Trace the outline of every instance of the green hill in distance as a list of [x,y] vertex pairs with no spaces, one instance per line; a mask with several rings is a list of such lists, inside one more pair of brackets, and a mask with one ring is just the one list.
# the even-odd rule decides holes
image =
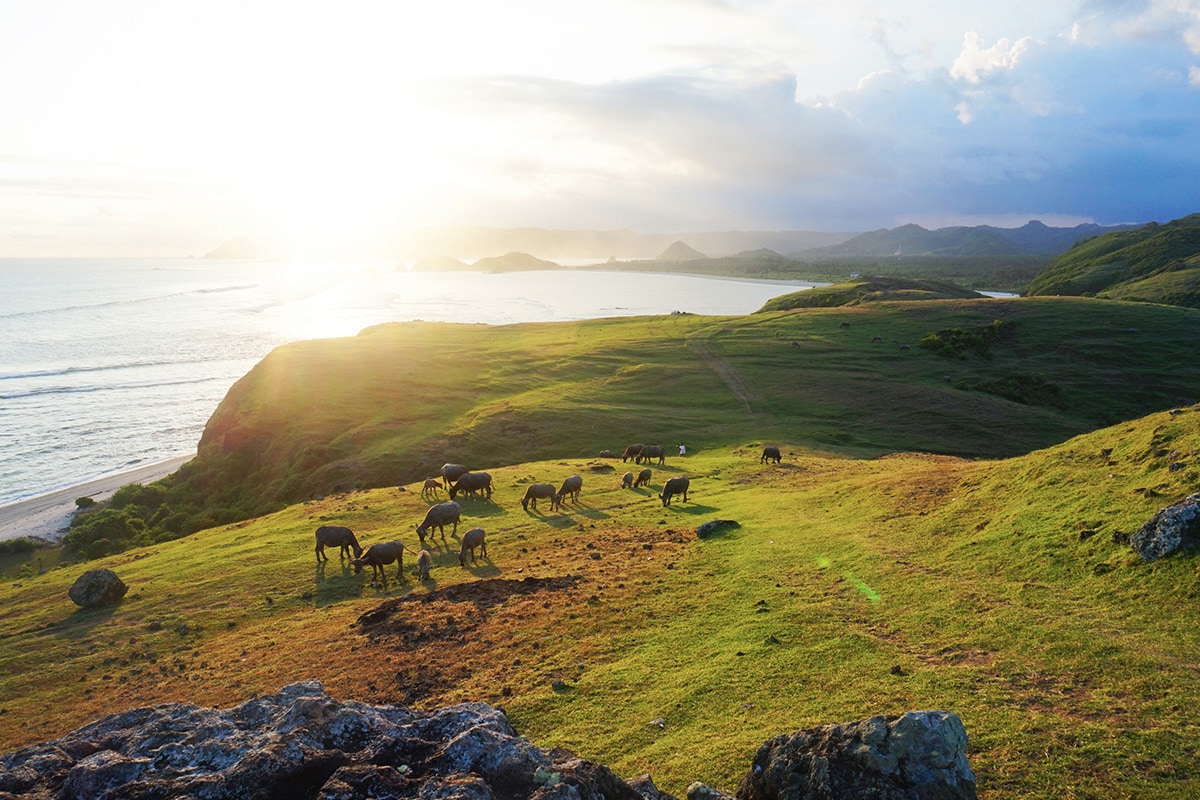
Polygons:
[[1032,296],[1081,295],[1200,308],[1200,213],[1160,225],[1153,223],[1136,229],[1114,232],[1083,241],[1053,259],[1028,285],[1025,293]]
[[945,281],[912,279],[886,276],[857,278],[831,285],[787,294],[771,299],[758,312],[781,311],[803,308],[838,307],[890,300],[919,300],[981,298],[980,294]]

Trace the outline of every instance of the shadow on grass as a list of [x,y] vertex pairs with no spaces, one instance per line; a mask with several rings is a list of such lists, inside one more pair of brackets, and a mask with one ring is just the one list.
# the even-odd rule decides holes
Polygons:
[[[570,512],[581,517],[594,520],[609,518],[610,515],[599,509],[590,506],[582,505],[571,505]],[[561,513],[566,513],[565,508]]]
[[320,607],[358,598],[362,596],[364,583],[360,576],[355,576],[350,562],[341,562],[331,574],[328,567],[329,561],[318,562],[315,570],[313,600],[315,606]]
[[493,564],[489,558],[483,562],[474,564],[468,562],[466,568],[469,573],[477,578],[490,578],[495,577],[501,574],[501,570]]
[[463,520],[469,518],[484,518],[501,515],[505,512],[498,504],[492,501],[479,501],[477,502],[470,502],[462,504],[462,516]]
[[716,507],[686,503],[679,501],[673,501],[671,505],[663,508],[663,512],[672,512],[683,513],[694,516],[704,514],[710,514],[719,510]]
[[75,638],[88,634],[97,626],[109,621],[124,601],[120,601],[109,605],[91,608],[79,608],[59,622],[48,625],[40,631],[33,632],[51,635],[61,638]]

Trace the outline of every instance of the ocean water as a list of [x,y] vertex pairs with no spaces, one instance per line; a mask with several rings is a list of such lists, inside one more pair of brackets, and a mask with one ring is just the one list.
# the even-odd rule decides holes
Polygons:
[[203,426],[233,383],[276,346],[290,341],[353,335],[367,326],[384,322],[416,320],[498,324],[668,313],[737,314],[753,312],[770,298],[812,284],[708,278],[695,276],[571,270],[515,273],[412,273],[382,264],[289,264],[189,259],[59,260],[0,260],[0,505],[195,451]]

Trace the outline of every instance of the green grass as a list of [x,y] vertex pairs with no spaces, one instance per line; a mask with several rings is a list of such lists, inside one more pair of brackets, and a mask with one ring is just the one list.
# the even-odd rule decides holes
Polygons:
[[[1194,555],[1145,564],[1115,538],[1200,486],[1199,313],[1185,309],[1078,298],[887,303],[734,317],[666,317],[498,327],[419,324],[382,326],[350,339],[288,345],[235,385],[207,428],[199,459],[167,483],[230,509],[271,504],[272,512],[84,564],[58,563],[54,553],[5,556],[0,605],[0,749],[51,738],[110,711],[174,700],[226,706],[301,679],[319,678],[336,697],[427,706],[475,698],[504,706],[517,728],[541,746],[564,745],[629,777],[649,771],[659,786],[680,797],[694,779],[733,790],[759,743],[776,734],[825,723],[922,708],[945,708],[961,715],[971,739],[969,754],[983,798],[1120,797],[1170,798],[1200,794],[1196,756],[1200,636],[1191,620],[1200,578]],[[365,544],[397,537],[416,548],[414,528],[426,509],[418,480],[451,459],[491,472],[496,503],[464,501],[464,525],[487,529],[489,558],[464,570],[451,547],[436,547],[432,584],[405,581],[381,591],[334,559],[317,567],[312,533],[319,524],[348,524]],[[690,455],[656,467],[651,490],[618,489],[626,465],[594,457],[637,440],[670,445],[682,439]],[[83,568],[111,566],[131,588],[121,605],[105,611],[76,610],[65,594]],[[518,500],[529,482],[558,482],[574,472],[585,476],[582,501],[555,514],[522,512]],[[932,331],[985,329],[999,319],[1006,333],[985,349],[943,358],[916,345]],[[1026,404],[973,388],[1013,376],[1038,376],[1056,388],[1055,404]],[[572,586],[517,596],[490,579],[576,578]],[[691,501],[664,508],[655,495],[667,477],[690,475]],[[392,630],[359,626],[360,616],[406,595]],[[718,517],[741,525],[700,541],[695,527]],[[759,465],[764,443],[782,447],[783,465]],[[307,500],[283,506],[288,485]],[[482,593],[456,602],[449,587]]]
[[[1200,313],[1184,309],[1083,300],[1031,299],[872,303],[861,306],[723,317],[685,315],[498,327],[415,323],[379,326],[350,339],[298,343],[279,348],[236,384],[208,423],[197,458],[172,478],[170,502],[212,524],[274,511],[285,504],[336,491],[407,483],[435,473],[448,460],[478,467],[611,449],[618,451],[634,440],[711,447],[754,438],[777,438],[862,455],[913,449],[974,457],[1014,455],[1200,395],[1200,367],[1189,350],[1200,337]],[[998,320],[1005,324],[1006,338],[985,353],[945,359],[917,347],[923,338],[938,331],[986,329]]]
[[981,297],[978,293],[945,281],[877,276],[862,278],[857,278],[827,286],[794,292],[771,299],[761,308],[763,312],[791,310],[801,308],[826,308],[857,305],[863,303],[891,300],[923,300],[975,298]]
[[[434,584],[422,587],[411,577],[382,593],[334,561],[315,568],[311,532],[323,522],[349,524],[366,543],[397,536],[416,547],[412,528],[425,507],[416,485],[345,494],[105,560],[132,588],[124,603],[108,612],[74,610],[64,593],[83,567],[65,567],[0,586],[0,710],[5,748],[54,736],[110,710],[170,700],[226,705],[295,680],[317,677],[338,697],[405,703],[418,673],[438,679],[419,704],[479,699],[503,705],[518,729],[542,746],[562,745],[631,777],[648,771],[665,790],[681,796],[692,779],[734,789],[758,744],[775,734],[829,722],[920,708],[948,708],[964,718],[981,797],[1181,797],[1200,791],[1195,755],[1200,635],[1191,619],[1200,573],[1191,555],[1145,565],[1111,534],[1132,531],[1163,505],[1193,491],[1200,479],[1200,406],[1119,424],[1028,455],[992,462],[911,453],[859,460],[783,444],[783,465],[759,466],[759,441],[706,450],[655,469],[654,488],[676,473],[692,476],[691,501],[664,509],[652,491],[618,489],[620,472],[591,459],[557,459],[496,468],[496,504],[464,502],[464,524],[489,530],[489,559],[465,571],[452,551],[435,549]],[[472,632],[416,645],[402,637],[365,637],[354,621],[383,600],[496,578],[553,577],[578,576],[575,589],[483,606],[445,602],[430,609],[429,632],[452,616]],[[582,501],[558,514],[524,513],[516,500],[533,480],[557,481],[574,471],[586,476]],[[713,518],[736,519],[741,527],[698,541],[695,526]]]

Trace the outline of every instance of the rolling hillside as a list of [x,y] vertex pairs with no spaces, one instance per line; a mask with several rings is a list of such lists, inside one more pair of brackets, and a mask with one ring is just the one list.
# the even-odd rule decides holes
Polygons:
[[[103,560],[132,587],[119,607],[79,611],[65,598],[79,565],[39,572],[31,562],[0,586],[0,749],[49,738],[110,711],[177,699],[223,707],[301,679],[318,679],[338,698],[426,706],[476,699],[502,705],[517,729],[541,747],[564,746],[630,777],[649,772],[662,789],[681,797],[692,779],[733,790],[757,746],[770,736],[828,722],[914,709],[949,709],[963,718],[981,798],[1179,798],[1200,794],[1200,771],[1195,767],[1200,641],[1192,609],[1200,585],[1193,555],[1145,564],[1120,540],[1164,505],[1195,491],[1200,481],[1200,407],[1190,406],[1119,423],[1010,460],[979,461],[911,452],[861,459],[819,452],[782,438],[783,464],[760,465],[761,439],[728,443],[656,465],[650,489],[620,489],[621,462],[578,455],[487,467],[497,483],[493,502],[464,500],[464,524],[488,530],[488,557],[460,568],[453,536],[432,541],[433,579],[419,585],[408,560],[400,581],[378,589],[342,561],[314,564],[313,531],[319,524],[349,524],[365,543],[395,538],[417,547],[412,528],[427,506],[417,483],[334,495]],[[584,494],[558,512],[523,510],[517,501],[526,485],[583,474]],[[690,499],[664,507],[655,494],[668,477],[690,475]],[[697,538],[698,524],[715,518],[737,521],[710,538]]]
[[944,281],[923,280],[878,276],[863,278],[858,278],[827,286],[792,293],[773,298],[763,306],[760,312],[781,311],[805,308],[842,307],[892,300],[922,300],[982,298],[981,294]]
[[1026,294],[1032,296],[1065,295],[1087,295],[1123,300],[1169,304],[1195,308],[1200,307],[1200,213],[1162,225],[1152,224],[1137,229],[1115,232],[1082,242],[1054,259],[1027,285]]
[[[706,448],[762,437],[809,443],[813,447],[872,455],[913,450],[971,457],[1009,456],[1054,444],[1079,433],[1200,397],[1200,365],[1194,357],[1194,342],[1200,340],[1200,314],[1182,309],[1084,300],[984,299],[874,304],[735,317],[666,316],[500,327],[414,323],[374,327],[352,338],[297,343],[278,348],[233,386],[206,426],[197,457],[170,482],[174,505],[204,508],[208,525],[245,518],[329,492],[401,484],[436,473],[443,462],[501,465],[621,447],[633,440]],[[940,352],[920,346],[928,337],[966,341],[1000,321],[1006,336],[981,349]]]

